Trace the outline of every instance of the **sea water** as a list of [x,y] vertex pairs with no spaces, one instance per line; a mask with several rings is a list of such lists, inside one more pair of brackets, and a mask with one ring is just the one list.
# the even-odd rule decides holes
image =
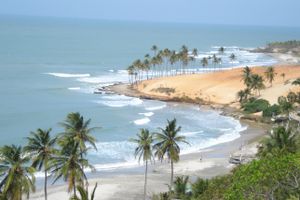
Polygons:
[[[93,133],[97,140],[96,145],[99,151],[91,151],[88,156],[91,162],[100,170],[108,170],[128,166],[135,166],[137,163],[133,155],[135,146],[128,139],[135,137],[140,128],[147,128],[151,131],[158,131],[158,127],[164,127],[167,121],[176,118],[178,123],[182,128],[181,134],[186,136],[190,146],[182,145],[182,153],[190,153],[217,144],[234,140],[240,136],[240,132],[245,129],[237,120],[229,117],[222,116],[216,111],[200,109],[196,106],[142,99],[112,94],[107,95],[93,94],[95,88],[121,82],[128,82],[126,69],[135,59],[142,58],[146,53],[154,54],[149,50],[154,43],[160,48],[168,48],[178,50],[184,44],[191,48],[198,48],[199,52],[198,63],[202,57],[217,54],[219,46],[224,46],[226,50],[222,57],[222,67],[253,65],[270,65],[277,61],[265,54],[250,53],[243,48],[252,48],[263,46],[268,42],[295,39],[300,39],[300,28],[230,26],[218,25],[184,24],[134,22],[45,18],[0,16],[0,145],[11,144],[23,145],[27,143],[24,138],[31,132],[39,128],[45,129],[52,128],[52,133],[57,134],[64,130],[57,124],[63,121],[69,112],[79,112],[87,119],[92,118],[91,126],[102,128]],[[228,57],[231,53],[236,53],[237,61],[231,62]]]

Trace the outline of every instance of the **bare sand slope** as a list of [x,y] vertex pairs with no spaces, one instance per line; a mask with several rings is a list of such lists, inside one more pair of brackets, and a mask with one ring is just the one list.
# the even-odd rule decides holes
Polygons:
[[[186,96],[193,99],[200,98],[208,103],[225,104],[230,104],[237,101],[237,92],[245,88],[245,87],[242,81],[242,67],[230,70],[222,71],[205,74],[182,75],[162,78],[144,81],[138,85],[138,90],[145,95],[169,98],[180,97]],[[261,91],[261,98],[267,99],[271,103],[276,103],[279,96],[287,94],[290,90],[296,90],[298,86],[294,86],[290,83],[300,76],[300,66],[276,66],[275,71],[277,74],[271,88],[270,84],[265,80],[266,89]],[[257,73],[264,76],[264,73],[267,67],[255,67],[250,69],[252,69],[253,73]],[[163,88],[175,89],[175,91],[168,94],[156,89]],[[285,74],[285,79],[280,75],[283,73]]]

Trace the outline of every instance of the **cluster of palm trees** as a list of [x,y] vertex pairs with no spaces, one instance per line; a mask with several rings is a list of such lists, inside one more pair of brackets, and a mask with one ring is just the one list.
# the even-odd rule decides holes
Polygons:
[[131,141],[137,144],[135,151],[135,155],[138,159],[143,161],[145,165],[145,172],[144,195],[144,199],[146,199],[147,193],[147,180],[148,164],[155,160],[155,156],[158,160],[163,161],[165,157],[170,161],[171,172],[170,187],[172,190],[174,171],[174,163],[179,161],[180,152],[180,148],[179,143],[184,143],[188,144],[184,136],[179,135],[181,127],[176,125],[176,118],[170,121],[168,120],[165,128],[159,128],[160,132],[156,133],[152,133],[147,129],[141,129],[139,134],[137,134],[137,139],[131,139]]
[[35,192],[35,172],[40,171],[44,171],[44,192],[45,200],[47,200],[47,191],[48,177],[51,176],[55,182],[61,178],[68,183],[68,192],[73,194],[73,199],[79,199],[76,193],[77,189],[81,195],[88,193],[88,181],[84,170],[88,168],[94,170],[93,166],[89,163],[86,157],[87,152],[92,148],[96,149],[95,139],[90,133],[96,128],[90,128],[90,119],[86,120],[78,113],[70,113],[60,125],[64,128],[64,132],[59,134],[55,137],[51,136],[51,129],[46,130],[38,129],[34,132],[31,132],[30,136],[26,138],[27,142],[27,146],[6,145],[0,148],[0,175],[1,179],[0,186],[0,199],[7,200],[21,200],[23,195],[25,194],[29,197],[30,192]]
[[[265,88],[264,79],[263,77],[258,74],[252,73],[252,71],[250,67],[247,66],[243,68],[243,72],[242,79],[246,87],[244,90],[240,90],[237,94],[238,98],[239,98],[239,102],[243,102],[243,101],[248,99],[248,98],[252,93],[253,89],[256,93],[256,94],[260,95],[260,91]],[[275,71],[274,67],[271,66],[266,68],[265,75],[266,80],[270,83],[270,87],[272,87],[272,84],[277,74]],[[283,73],[282,77],[286,76]]]
[[[157,77],[172,76],[181,74],[194,73],[200,72],[196,66],[202,66],[203,68],[209,65],[213,65],[212,71],[215,71],[217,69],[221,69],[222,59],[215,54],[213,56],[203,57],[199,63],[197,63],[198,50],[195,48],[190,51],[186,45],[183,45],[179,51],[171,50],[167,48],[159,51],[158,46],[154,45],[150,48],[153,52],[152,58],[150,54],[146,54],[142,60],[140,59],[134,61],[127,69],[129,76],[129,82],[132,84],[142,80]],[[220,46],[219,51],[219,55],[224,54],[225,48]],[[231,54],[229,58],[232,61],[236,59],[235,54]]]

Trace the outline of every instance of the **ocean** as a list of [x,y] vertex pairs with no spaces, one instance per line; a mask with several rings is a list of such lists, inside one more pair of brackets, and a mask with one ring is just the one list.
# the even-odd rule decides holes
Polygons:
[[[146,100],[118,95],[92,94],[96,87],[128,81],[126,69],[135,59],[141,58],[148,53],[152,54],[150,48],[154,44],[161,48],[166,48],[178,50],[184,44],[191,48],[199,48],[199,58],[216,53],[220,46],[224,46],[226,50],[222,58],[224,67],[251,65],[268,65],[276,63],[275,59],[263,54],[250,53],[243,48],[252,48],[263,46],[268,42],[296,39],[300,39],[300,28],[278,27],[232,26],[218,25],[184,24],[93,20],[48,18],[0,16],[0,22],[0,118],[0,145],[13,144],[23,145],[27,143],[24,138],[31,132],[39,128],[52,128],[53,135],[62,132],[59,122],[63,121],[69,112],[79,112],[87,119],[92,118],[92,126],[102,127],[94,133],[97,140],[98,151],[93,151],[89,153],[88,157],[98,170],[108,170],[131,166],[135,166],[137,162],[133,155],[135,145],[127,141],[138,133],[140,128],[148,128],[152,131],[158,131],[158,127],[164,127],[168,119],[176,118],[178,123],[182,128],[182,134],[186,136],[192,146],[183,146],[183,153],[195,152],[207,147],[236,139],[245,128],[235,119],[223,116],[219,112],[200,108],[192,105]],[[232,63],[227,57],[233,52],[238,56],[236,61]]]

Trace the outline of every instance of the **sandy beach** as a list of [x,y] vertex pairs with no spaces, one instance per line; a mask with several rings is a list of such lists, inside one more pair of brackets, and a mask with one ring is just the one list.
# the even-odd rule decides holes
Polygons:
[[[189,175],[191,181],[195,180],[198,177],[205,178],[209,178],[228,173],[235,166],[228,162],[230,155],[248,155],[253,156],[256,152],[257,140],[265,135],[267,126],[263,124],[259,124],[251,122],[241,122],[243,126],[248,126],[247,130],[243,131],[240,138],[231,142],[225,143],[210,147],[207,149],[203,149],[196,153],[182,155],[179,162],[175,164],[175,175]],[[143,196],[143,192],[144,176],[143,171],[139,169],[135,172],[127,173],[121,173],[116,170],[108,176],[89,179],[91,191],[97,181],[98,187],[96,191],[96,200],[113,200],[122,199],[126,200],[141,199]],[[167,184],[169,184],[170,174],[170,168],[169,163],[166,161],[162,163],[157,162],[149,167],[148,182],[148,195],[150,196],[155,193],[163,192],[168,190]],[[68,199],[69,195],[65,184],[60,186],[49,186],[49,192],[48,199],[55,200]],[[31,195],[30,199],[39,200],[44,199],[42,190],[40,190]],[[202,156],[202,161],[199,160]]]
[[[128,89],[126,85],[116,85],[111,87],[112,90],[125,95],[134,96],[145,98],[158,99],[166,101],[170,101],[172,100],[176,101],[180,100],[185,101],[187,98],[196,102],[208,104],[230,105],[236,107],[237,97],[237,92],[245,88],[241,78],[242,74],[242,68],[237,68],[233,69],[203,74],[190,74],[167,77],[143,81],[132,89]],[[261,93],[260,97],[267,100],[272,104],[276,103],[278,97],[287,95],[289,91],[298,91],[297,86],[292,85],[291,82],[300,76],[300,65],[293,66],[289,65],[279,65],[275,67],[276,76],[272,86],[268,83],[265,83],[266,87]],[[251,67],[252,71],[263,76],[266,68],[264,67]],[[172,89],[174,92],[167,93],[162,91],[167,89]],[[283,79],[281,75],[283,73],[286,75]]]
[[[117,93],[126,95],[139,97],[143,98],[158,99],[166,101],[171,101],[185,96],[191,99],[201,98],[204,102],[210,105],[214,104],[230,106],[236,107],[236,93],[240,90],[245,88],[241,80],[242,68],[235,68],[235,69],[203,74],[196,74],[176,76],[143,81],[134,89],[125,84],[120,84],[109,87],[109,89]],[[249,127],[241,133],[241,137],[233,141],[221,144],[205,149],[200,150],[196,153],[182,155],[180,161],[175,166],[175,175],[189,175],[191,182],[198,177],[205,178],[209,178],[228,173],[233,169],[234,165],[228,162],[230,155],[246,155],[252,157],[256,154],[258,141],[265,135],[270,126],[265,124],[261,124],[247,121],[241,121],[242,125]],[[91,191],[97,181],[98,187],[96,193],[96,199],[142,199],[144,174],[140,166],[138,170],[134,170],[129,173],[125,173],[118,170],[113,171],[109,176],[95,177],[90,179],[90,189]],[[278,96],[285,95],[292,90],[296,90],[295,86],[291,85],[291,82],[300,76],[300,66],[287,66],[280,65],[275,68],[277,75],[272,87],[266,84],[266,89],[261,92],[261,97],[266,99],[272,103],[276,103]],[[158,162],[150,166],[148,178],[148,195],[150,196],[155,193],[167,191],[170,177],[169,163],[165,162],[161,163]],[[62,186],[51,186],[49,189],[49,199],[57,200],[69,198],[65,184]],[[157,92],[157,88],[174,88],[176,92],[169,94]],[[253,72],[263,75],[265,67],[252,67]],[[30,197],[30,199],[43,199],[43,192],[39,191]],[[283,73],[286,75],[284,79],[279,75]]]

